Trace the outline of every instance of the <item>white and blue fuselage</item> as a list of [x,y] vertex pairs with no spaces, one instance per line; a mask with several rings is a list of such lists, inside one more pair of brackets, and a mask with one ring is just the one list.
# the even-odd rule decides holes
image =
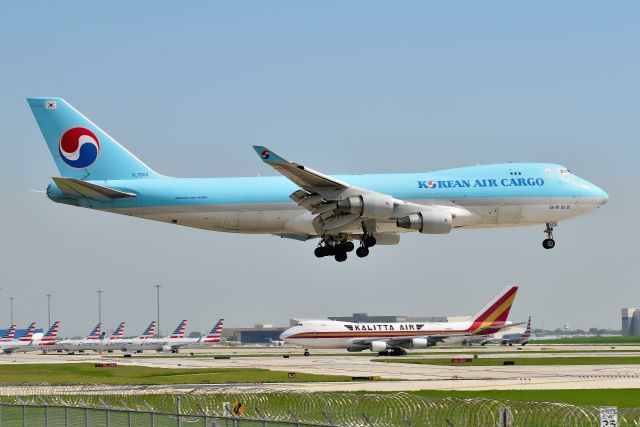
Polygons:
[[[508,163],[476,166],[421,173],[342,175],[334,178],[368,189],[425,206],[436,206],[448,209],[453,213],[453,228],[501,227],[553,223],[590,213],[608,201],[608,194],[597,186],[571,173],[563,165],[532,163]],[[288,196],[299,188],[285,177],[183,178],[158,177],[144,179],[88,181],[98,185],[136,194],[132,198],[107,201],[102,201],[70,196],[60,191],[53,182],[47,189],[48,197],[57,202],[209,230],[244,233],[317,235],[312,223],[313,214],[295,203]],[[378,232],[407,232],[390,221],[378,221]],[[349,231],[357,232],[359,228],[357,224]]]

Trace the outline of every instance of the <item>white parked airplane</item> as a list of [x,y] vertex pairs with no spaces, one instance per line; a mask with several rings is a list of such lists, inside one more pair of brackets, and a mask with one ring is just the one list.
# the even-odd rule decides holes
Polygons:
[[26,352],[42,350],[42,351],[47,352],[51,347],[55,345],[60,322],[56,320],[44,335],[41,333],[34,333],[35,329],[35,322],[30,325],[25,335],[17,340],[3,343],[1,345],[2,352],[8,354],[16,352]]
[[12,324],[5,332],[1,338],[0,339],[0,343],[7,342],[9,342],[13,340],[15,336],[16,326],[15,324]]
[[174,353],[178,353],[180,349],[189,348],[200,348],[209,346],[220,342],[222,328],[223,328],[224,319],[219,319],[207,335],[199,338],[188,338],[184,337],[184,328],[187,322],[183,320],[171,336],[163,338],[150,338],[124,339],[118,342],[106,343],[106,347],[116,348],[128,353],[135,352],[141,352],[145,350],[154,350],[158,352]]
[[390,351],[392,355],[406,354],[405,349],[424,349],[446,339],[477,335],[489,335],[501,329],[513,325],[507,319],[517,292],[518,286],[509,286],[502,291],[496,297],[467,321],[461,322],[356,323],[328,320],[317,320],[301,321],[281,334],[280,338],[286,342],[305,348],[305,356],[309,355],[308,348],[326,348],[345,349],[351,352],[367,350],[379,353],[385,353]]
[[509,333],[506,331],[501,337],[491,338],[481,343],[481,345],[494,344],[498,344],[507,346],[511,346],[515,344],[524,346],[528,343],[531,338],[531,316],[529,316],[525,331],[521,333]]

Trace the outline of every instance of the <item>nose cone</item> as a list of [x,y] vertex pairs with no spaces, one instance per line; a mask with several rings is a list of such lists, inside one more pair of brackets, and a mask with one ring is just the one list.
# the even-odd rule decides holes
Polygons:
[[609,199],[609,196],[607,192],[600,188],[592,184],[590,185],[593,187],[592,192],[594,198],[598,199],[599,205],[603,205],[607,203]]
[[608,193],[599,187],[586,180],[580,178],[575,182],[583,195],[584,196],[591,198],[599,205],[603,205],[608,202],[609,198]]
[[288,329],[281,333],[279,337],[281,341],[286,341],[287,339],[291,334],[291,328]]

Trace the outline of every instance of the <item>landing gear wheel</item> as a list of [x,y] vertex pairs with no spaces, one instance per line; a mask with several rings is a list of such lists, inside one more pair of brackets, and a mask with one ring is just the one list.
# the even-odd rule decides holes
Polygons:
[[376,238],[370,235],[368,236],[366,236],[362,241],[365,247],[372,247],[376,245]]
[[303,354],[304,354],[305,357],[310,355],[309,351],[306,349],[305,349]]
[[363,245],[356,250],[356,255],[361,258],[367,257],[369,253],[369,249]]
[[544,241],[543,239],[542,246],[546,249],[551,249],[555,247],[555,241],[552,239],[545,239]]
[[334,256],[336,261],[338,262],[342,262],[346,261],[347,257],[347,253],[342,251],[336,251],[335,256]]
[[346,242],[340,245],[344,252],[349,252],[353,251],[355,247],[353,242],[349,241]]
[[555,223],[547,223],[546,226],[545,231],[544,231],[547,235],[547,239],[543,240],[542,244],[545,249],[551,249],[555,247],[555,242],[553,238],[553,231]]
[[319,258],[321,258],[325,256],[325,254],[324,247],[320,246],[318,246],[314,251],[315,256]]

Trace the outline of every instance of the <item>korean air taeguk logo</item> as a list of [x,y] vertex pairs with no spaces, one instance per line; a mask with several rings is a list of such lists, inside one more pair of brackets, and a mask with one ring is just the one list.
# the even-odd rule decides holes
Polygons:
[[96,135],[88,129],[81,127],[74,127],[64,132],[61,137],[59,144],[59,152],[62,160],[69,166],[75,168],[86,168],[95,162],[100,152],[100,144]]

